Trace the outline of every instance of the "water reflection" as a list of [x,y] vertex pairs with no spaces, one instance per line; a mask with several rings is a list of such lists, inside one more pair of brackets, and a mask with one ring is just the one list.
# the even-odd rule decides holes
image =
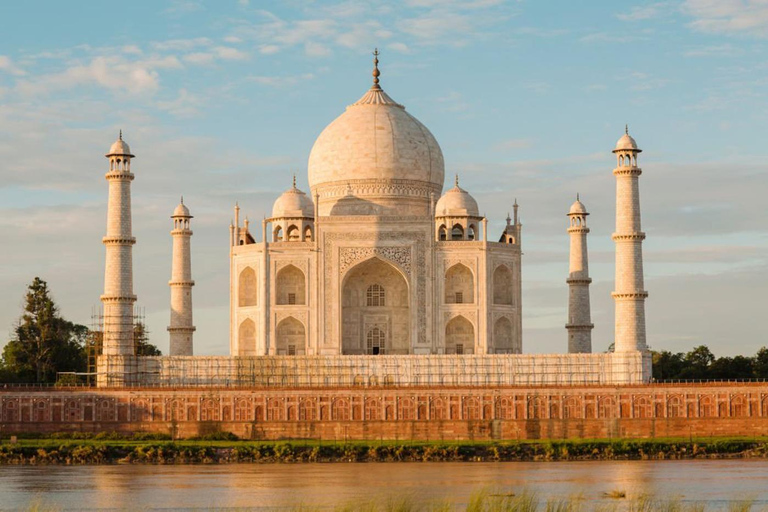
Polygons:
[[258,508],[293,507],[302,504],[317,508],[406,494],[423,501],[449,500],[459,505],[466,503],[472,491],[486,487],[518,492],[526,487],[543,498],[582,495],[585,499],[605,501],[604,493],[620,490],[631,496],[645,493],[691,501],[707,501],[712,510],[726,508],[727,500],[754,498],[760,507],[768,504],[768,460],[713,460],[709,461],[643,461],[520,463],[408,463],[182,466],[153,466],[131,465],[62,467],[56,466],[22,467],[0,467],[0,509],[25,509],[36,502],[66,510],[175,510],[217,508]]

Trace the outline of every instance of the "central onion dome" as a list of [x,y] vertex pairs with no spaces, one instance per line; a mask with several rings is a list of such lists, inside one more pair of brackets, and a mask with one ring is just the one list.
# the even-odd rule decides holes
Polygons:
[[308,175],[312,196],[318,195],[320,215],[428,215],[431,196],[439,197],[444,182],[444,164],[442,152],[435,138],[427,128],[382,90],[378,82],[378,59],[374,58],[374,83],[368,92],[324,129],[316,141],[309,156]]

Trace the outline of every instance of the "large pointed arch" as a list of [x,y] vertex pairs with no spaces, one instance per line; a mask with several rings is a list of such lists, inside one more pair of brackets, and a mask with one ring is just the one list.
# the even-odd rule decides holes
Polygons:
[[411,327],[410,296],[408,282],[403,272],[392,263],[377,257],[372,257],[356,265],[345,274],[341,288],[341,333],[343,354],[409,354],[411,347]]

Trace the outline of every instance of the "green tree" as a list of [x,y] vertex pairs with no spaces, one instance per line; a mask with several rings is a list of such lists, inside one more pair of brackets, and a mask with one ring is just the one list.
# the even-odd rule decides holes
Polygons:
[[707,346],[701,345],[696,347],[685,355],[685,367],[681,370],[680,378],[689,379],[703,379],[710,378],[709,373],[710,365],[715,361],[715,357]]
[[134,333],[135,351],[137,356],[158,356],[162,355],[161,351],[154,345],[149,342],[149,332],[144,324],[140,322],[137,322],[134,327]]
[[760,378],[768,378],[768,347],[763,347],[758,350],[753,362],[753,372],[755,377]]
[[24,311],[13,331],[13,337],[3,349],[3,360],[7,379],[19,382],[54,382],[57,371],[84,371],[86,366],[84,343],[88,328],[72,323],[60,317],[58,309],[50,296],[47,283],[36,276],[34,281],[29,285],[25,300]]
[[670,351],[652,352],[652,367],[654,379],[675,379],[679,378],[682,371],[685,366],[684,359],[684,354],[680,353],[671,353]]

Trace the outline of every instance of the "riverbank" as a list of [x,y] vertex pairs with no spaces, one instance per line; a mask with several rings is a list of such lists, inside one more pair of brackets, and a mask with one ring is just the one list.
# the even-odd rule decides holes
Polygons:
[[447,442],[393,441],[341,442],[306,440],[278,442],[260,442],[213,438],[174,441],[151,436],[122,437],[115,434],[101,434],[85,439],[71,439],[69,435],[30,439],[20,438],[13,442],[8,439],[0,440],[0,464],[105,464],[128,463],[173,464],[352,462],[458,462],[608,460],[668,460],[730,458],[768,458],[768,438],[653,439],[645,440],[616,439],[590,440],[560,440],[511,442]]

